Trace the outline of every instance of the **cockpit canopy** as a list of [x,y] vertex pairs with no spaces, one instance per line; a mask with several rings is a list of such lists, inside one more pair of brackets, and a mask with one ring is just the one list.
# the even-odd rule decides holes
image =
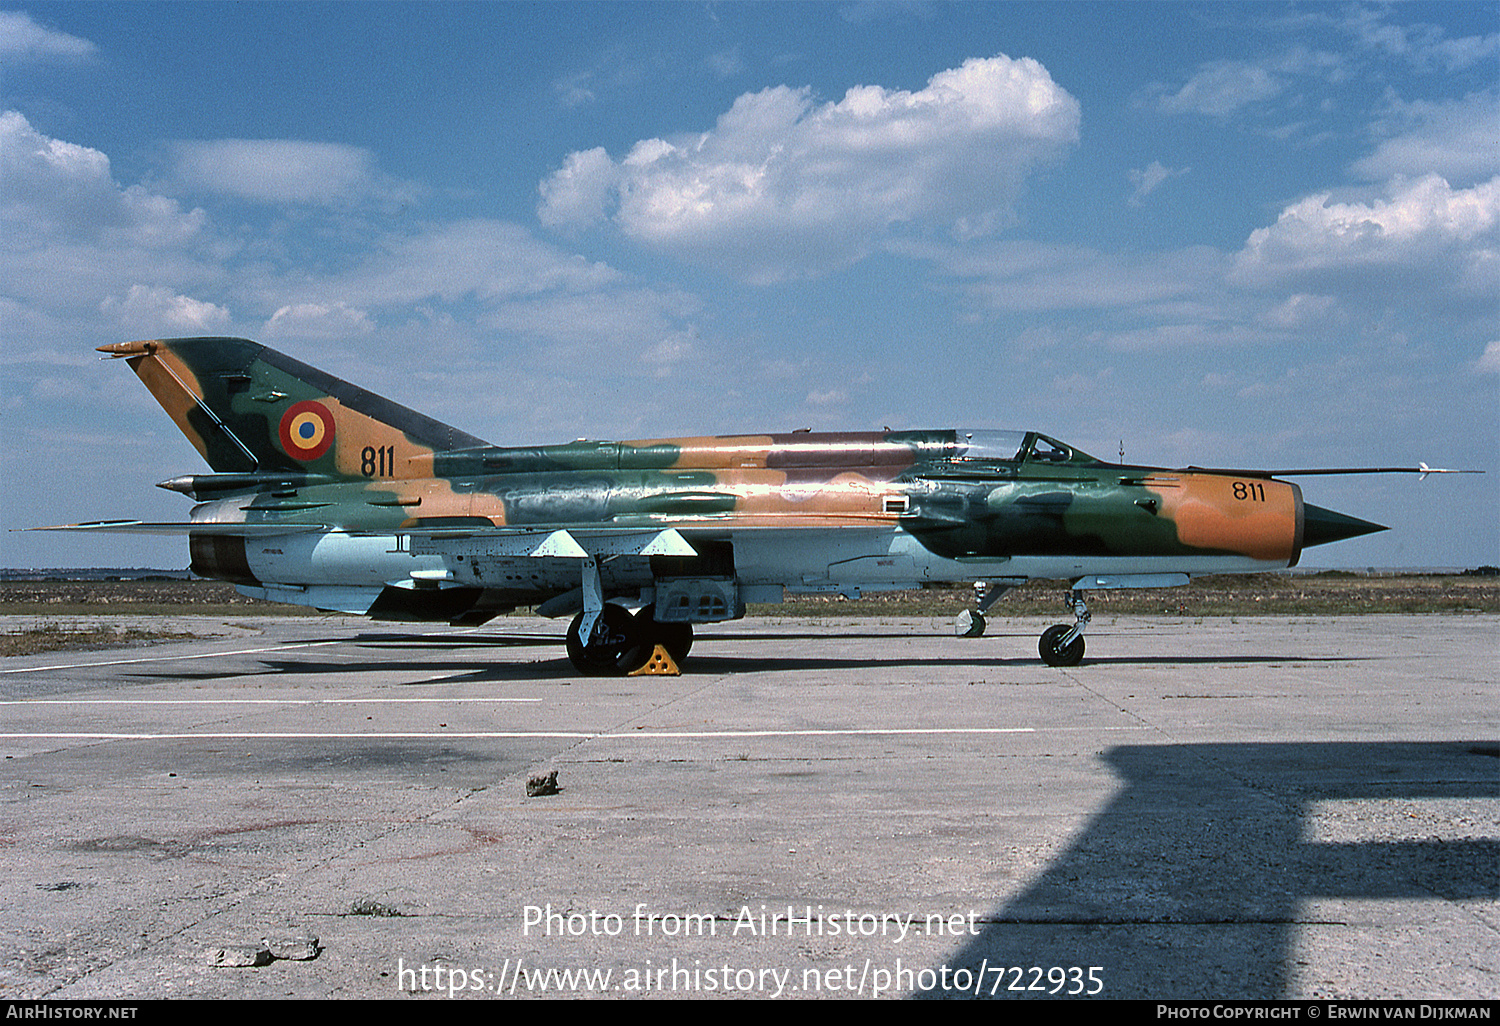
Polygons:
[[1059,441],[1035,432],[980,429],[957,429],[957,446],[953,458],[954,462],[1019,462],[1026,460],[1049,463],[1097,463],[1093,457]]

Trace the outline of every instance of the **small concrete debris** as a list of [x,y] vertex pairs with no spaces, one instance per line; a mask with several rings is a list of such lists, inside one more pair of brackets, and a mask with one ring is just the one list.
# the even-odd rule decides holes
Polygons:
[[241,944],[231,943],[210,947],[204,951],[204,961],[211,967],[261,967],[277,960],[306,961],[315,959],[321,950],[318,938],[310,935],[292,935],[263,938],[259,944]]
[[204,956],[207,964],[214,967],[257,967],[267,965],[273,960],[270,950],[263,945],[226,945],[207,949]]
[[393,907],[384,904],[371,898],[362,898],[355,901],[352,905],[349,914],[360,916],[393,917],[399,917],[403,915],[401,911]]
[[527,797],[554,795],[561,792],[557,782],[558,770],[553,770],[545,776],[535,776],[528,779],[526,786],[526,793]]
[[305,961],[315,959],[321,950],[318,938],[313,936],[289,936],[285,937],[269,937],[264,939],[263,943],[274,959]]

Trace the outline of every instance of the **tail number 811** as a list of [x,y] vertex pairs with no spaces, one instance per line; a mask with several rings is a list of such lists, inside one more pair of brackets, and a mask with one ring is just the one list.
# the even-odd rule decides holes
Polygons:
[[394,445],[378,447],[365,446],[361,453],[361,472],[365,477],[388,476],[394,473],[395,453]]

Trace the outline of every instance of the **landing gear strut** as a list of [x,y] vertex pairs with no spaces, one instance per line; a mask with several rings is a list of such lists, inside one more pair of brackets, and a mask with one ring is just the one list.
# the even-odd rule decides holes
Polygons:
[[1039,654],[1047,665],[1057,667],[1077,666],[1082,660],[1085,648],[1083,632],[1091,618],[1083,592],[1076,589],[1070,591],[1064,601],[1075,616],[1075,623],[1071,626],[1064,624],[1055,625],[1044,631],[1039,640]]

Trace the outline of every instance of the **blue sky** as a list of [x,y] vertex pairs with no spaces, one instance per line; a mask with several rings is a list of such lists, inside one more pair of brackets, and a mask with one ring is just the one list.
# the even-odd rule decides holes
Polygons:
[[[1112,4],[0,3],[0,339],[4,340],[5,527],[116,517],[185,519],[189,503],[150,485],[202,465],[131,373],[94,355],[93,346],[128,339],[226,333],[254,338],[499,444],[777,430],[953,427],[1036,428],[1102,457],[1158,464],[1281,467],[1427,463],[1487,470],[1485,477],[1301,479],[1307,500],[1393,526],[1393,531],[1308,552],[1311,566],[1500,565],[1500,17],[1495,4]],[[3,533],[0,565],[183,565],[177,541]]]

